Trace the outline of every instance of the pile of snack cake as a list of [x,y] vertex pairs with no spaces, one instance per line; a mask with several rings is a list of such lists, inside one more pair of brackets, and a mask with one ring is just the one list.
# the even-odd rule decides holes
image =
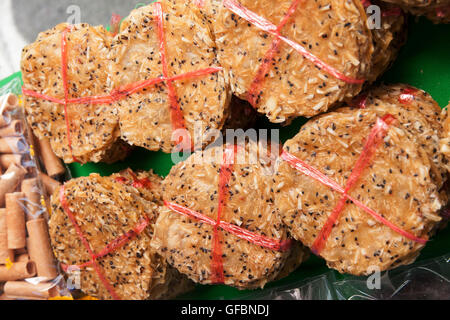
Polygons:
[[[324,259],[329,267],[351,275],[369,275],[375,267],[382,271],[412,263],[443,224],[441,213],[449,201],[446,186],[450,152],[450,119],[428,93],[405,84],[372,85],[391,66],[407,37],[407,14],[424,15],[438,24],[450,21],[450,0],[391,0],[387,1],[335,0],[200,0],[194,1],[162,0],[138,8],[109,31],[100,26],[62,24],[40,34],[35,42],[23,49],[22,63],[24,105],[29,126],[38,140],[48,141],[52,152],[66,163],[113,162],[124,160],[134,147],[169,153],[183,151],[192,155],[174,166],[165,180],[151,172],[126,170],[105,178],[97,174],[70,180],[53,188],[48,226],[51,250],[65,276],[78,269],[82,293],[100,299],[169,299],[192,290],[194,284],[223,284],[241,289],[262,288],[269,282],[285,277],[301,266],[312,253]],[[249,138],[235,143],[219,143],[216,131],[251,127],[261,115],[273,123],[287,125],[300,116],[310,119],[293,138],[282,144]],[[381,24],[377,29],[369,25],[368,7],[376,5],[381,9]]]

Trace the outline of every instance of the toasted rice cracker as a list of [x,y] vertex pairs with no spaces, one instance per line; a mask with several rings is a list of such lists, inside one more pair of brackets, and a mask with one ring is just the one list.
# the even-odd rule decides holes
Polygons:
[[[442,205],[436,187],[430,176],[430,160],[419,151],[420,146],[408,137],[406,130],[395,122],[390,127],[387,135],[376,151],[369,167],[365,169],[355,185],[349,192],[352,197],[357,199],[395,225],[419,237],[431,236],[434,228],[441,219],[437,214]],[[327,261],[328,266],[341,272],[357,275],[367,275],[373,272],[373,267],[385,270],[413,262],[424,245],[408,239],[381,223],[348,200],[320,255]],[[369,110],[355,110],[351,112],[333,112],[313,119],[302,128],[297,136],[285,143],[284,150],[304,161],[344,187],[360,155],[366,140],[378,117],[377,113]],[[308,247],[312,247],[317,236],[341,197],[339,193],[308,176],[294,169],[286,162],[280,159],[276,175],[276,202],[291,235]]]
[[[301,45],[321,60],[349,77],[357,79],[366,79],[370,73],[373,49],[371,32],[366,25],[366,15],[360,1],[320,0],[316,1],[301,1],[297,9],[281,31],[282,35]],[[256,90],[254,107],[267,116],[271,122],[280,123],[291,120],[298,116],[313,116],[326,111],[334,103],[356,95],[361,90],[362,84],[350,84],[335,78],[324,70],[320,70],[312,63],[288,45],[282,42],[261,85],[260,90]],[[256,27],[223,6],[218,6],[212,25],[218,50],[219,61],[226,71],[233,93],[243,99],[251,101],[250,89],[265,56],[274,40],[274,36]],[[290,0],[277,1],[263,0],[240,0],[240,4],[278,26],[294,1]]]
[[[105,104],[68,104],[68,113],[72,152],[69,147],[64,105],[37,98],[27,96],[25,100],[25,107],[30,125],[38,138],[49,138],[53,151],[67,163],[75,162],[73,156],[83,163],[88,162],[99,162],[107,151],[118,138],[118,118],[116,109],[113,105]],[[67,44],[68,66],[67,71],[69,99],[91,96],[100,96],[109,95],[111,88],[108,72],[110,62],[108,58],[112,36],[102,26],[92,27],[86,24],[73,25],[74,30],[67,33]],[[62,77],[61,40],[63,31],[70,25],[63,23],[50,30],[40,34],[35,42],[25,47],[22,56],[21,67],[25,89],[30,90],[64,100],[64,87]]]
[[[65,184],[65,197],[70,209],[73,213],[78,224],[94,252],[99,252],[114,240],[135,228],[144,217],[148,217],[150,224],[143,232],[137,235],[121,247],[106,256],[97,259],[98,264],[107,280],[113,287],[117,295],[123,299],[156,299],[161,297],[170,289],[162,286],[174,276],[173,272],[169,272],[165,261],[150,249],[150,242],[153,231],[153,224],[157,218],[159,206],[155,203],[145,200],[134,187],[126,185],[111,178],[102,178],[95,173],[88,177],[71,180]],[[64,265],[78,265],[90,261],[90,257],[67,214],[61,205],[58,191],[52,196],[52,213],[49,225],[52,246],[58,260]],[[112,297],[105,287],[92,267],[81,268],[81,289],[84,293],[100,299],[111,299]]]
[[[155,9],[157,5],[153,4],[133,10],[121,25],[120,32],[115,39],[113,46],[113,64],[111,70],[112,80],[115,88],[144,80],[153,79],[163,76],[163,70]],[[164,12],[164,33],[166,41],[166,55],[169,77],[212,67],[219,67],[215,54],[216,49],[209,28],[197,8],[181,1],[162,0],[161,4]],[[172,121],[168,87],[166,83],[159,83],[132,94],[118,102],[119,106],[120,125],[122,138],[132,145],[140,146],[153,151],[161,150],[167,153],[171,152],[176,143],[171,140],[175,125]],[[172,84],[182,110],[185,124],[192,138],[199,136],[204,138],[202,148],[210,142],[207,137],[213,129],[221,129],[225,120],[230,98],[229,90],[222,71],[188,79],[175,81]],[[201,127],[198,134],[193,131],[196,125]]]
[[[245,148],[239,149],[236,159],[243,159],[243,154],[247,161],[236,160],[228,186],[227,198],[221,214],[221,220],[277,241],[287,240],[287,232],[273,203],[274,197],[270,181],[273,172],[268,161],[261,157],[251,157],[259,152],[266,153],[267,149],[260,147],[254,142],[248,142]],[[212,272],[213,226],[187,217],[164,207],[155,225],[155,234],[151,246],[167,259],[168,263],[195,282],[202,284],[212,284]],[[207,149],[203,154],[199,152],[174,167],[163,183],[164,200],[189,208],[213,219],[217,219],[219,199],[219,178],[222,161],[222,146]],[[258,246],[220,229],[224,277],[224,284],[243,289],[260,288],[277,277],[284,268],[287,260],[292,255],[296,255],[297,261],[289,263],[286,273],[293,270],[306,256],[302,247],[295,249],[298,244],[289,250],[280,252]],[[203,156],[203,161],[196,161],[199,156]],[[302,250],[301,255],[294,250]]]

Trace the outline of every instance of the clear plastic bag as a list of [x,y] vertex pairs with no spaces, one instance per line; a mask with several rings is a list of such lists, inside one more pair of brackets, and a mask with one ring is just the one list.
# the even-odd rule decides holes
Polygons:
[[334,272],[327,272],[325,274],[298,282],[271,289],[265,289],[258,293],[251,293],[248,297],[244,297],[244,299],[261,300],[334,300],[336,297],[331,284],[335,281]]
[[353,300],[378,300],[382,299],[399,300],[437,300],[441,299],[445,300],[450,299],[450,254],[442,257],[421,262],[405,267],[401,267],[397,269],[383,273],[380,278],[380,282],[378,288],[369,289],[367,283],[367,279],[353,278],[333,283],[338,299]]
[[[20,99],[21,83],[20,78],[16,77],[0,88],[0,300],[21,299],[42,300],[65,296],[70,298],[70,292],[66,289],[65,280],[60,271],[51,249],[47,223],[49,216],[48,200],[51,193],[59,183],[55,178],[59,178],[65,175],[65,167],[48,152],[46,142],[37,140],[32,134],[28,127]],[[46,170],[40,170],[41,166]]]
[[450,300],[450,254],[441,257],[416,263],[378,274],[373,274],[368,277],[345,276],[345,280],[337,280],[337,272],[331,271],[317,277],[285,286],[264,290],[257,295],[250,295],[248,299],[275,300],[390,300]]

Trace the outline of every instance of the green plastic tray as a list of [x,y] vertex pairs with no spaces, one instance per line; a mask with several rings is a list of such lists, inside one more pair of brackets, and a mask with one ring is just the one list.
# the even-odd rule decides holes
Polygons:
[[[384,76],[381,81],[388,83],[406,83],[422,89],[431,94],[441,107],[445,107],[450,99],[450,25],[434,25],[423,18],[410,18],[409,37],[407,44],[402,50],[399,57],[393,66]],[[170,155],[159,152],[150,152],[143,149],[137,149],[124,161],[112,165],[98,164],[87,164],[82,166],[78,164],[69,165],[70,170],[73,177],[86,176],[94,172],[103,175],[109,175],[129,167],[135,170],[140,169],[148,170],[152,169],[158,174],[164,177],[168,174],[173,164]],[[230,299],[251,298],[251,291],[240,291],[236,289],[224,286],[200,286],[196,290],[182,297],[192,299]],[[307,279],[329,271],[323,260],[315,256],[312,257],[287,278],[268,284],[265,288],[271,288]],[[421,253],[419,260],[429,259],[441,256],[450,252],[450,228],[446,228],[435,236]],[[271,124],[267,121],[261,120],[257,125],[261,128],[279,128],[282,142],[296,135],[300,127],[305,123],[306,119],[300,118],[288,127],[282,127]],[[14,79],[20,78],[20,72],[0,81],[0,87]],[[342,279],[346,277],[335,272],[336,279]]]

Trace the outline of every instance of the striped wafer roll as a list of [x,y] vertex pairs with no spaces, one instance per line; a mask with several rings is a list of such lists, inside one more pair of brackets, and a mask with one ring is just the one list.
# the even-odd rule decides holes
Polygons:
[[0,265],[3,265],[7,263],[8,259],[10,260],[8,261],[14,261],[14,250],[9,249],[8,246],[7,230],[6,221],[6,209],[0,209]]
[[42,283],[35,285],[29,283],[24,281],[9,281],[5,283],[4,289],[4,293],[7,298],[21,299],[28,300],[46,300],[53,296],[57,295],[57,289],[55,285],[50,283]]
[[6,223],[7,227],[8,247],[10,249],[20,249],[26,246],[25,214],[23,201],[25,198],[25,194],[20,192],[6,194]]
[[28,221],[26,225],[29,236],[27,243],[27,247],[30,255],[31,260],[35,262],[37,269],[37,273],[39,277],[44,277],[48,279],[54,279],[57,275],[56,264],[53,255],[52,250],[50,245],[50,241],[48,233],[48,229],[46,220],[42,219],[37,219]]
[[24,124],[22,120],[13,120],[8,126],[1,128],[0,129],[0,137],[19,136],[23,134],[24,132]]
[[40,214],[43,212],[41,204],[41,195],[37,177],[31,179],[27,179],[22,181],[21,191],[25,194],[26,198],[26,221],[31,220],[39,218]]
[[36,267],[34,262],[30,261],[25,261],[23,262],[16,262],[9,266],[0,266],[0,282],[8,281],[12,281],[25,279],[33,277],[36,275]]

